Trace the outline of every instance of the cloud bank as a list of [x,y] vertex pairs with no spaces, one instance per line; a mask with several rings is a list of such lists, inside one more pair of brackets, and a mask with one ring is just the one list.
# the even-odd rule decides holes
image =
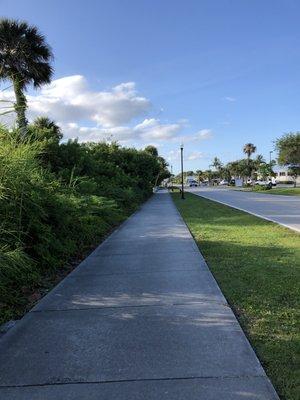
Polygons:
[[[81,75],[73,75],[54,80],[35,94],[27,95],[28,105],[28,117],[30,121],[38,116],[45,115],[57,122],[63,129],[65,139],[76,138],[80,141],[116,140],[123,144],[140,145],[151,143],[158,143],[166,141],[172,143],[183,141],[187,143],[200,140],[206,140],[212,138],[212,132],[208,129],[202,129],[191,135],[181,135],[189,122],[184,118],[174,122],[164,121],[160,119],[151,117],[152,104],[148,98],[138,93],[135,82],[125,82],[106,90],[91,90],[85,77]],[[0,100],[5,100],[2,105],[6,105],[6,101],[14,101],[13,91],[0,91]],[[1,117],[2,122],[10,124],[15,116],[11,114]]]

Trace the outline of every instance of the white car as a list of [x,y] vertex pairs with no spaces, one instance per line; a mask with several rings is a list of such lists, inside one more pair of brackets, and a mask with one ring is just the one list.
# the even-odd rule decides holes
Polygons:
[[264,186],[276,186],[277,183],[275,178],[270,178],[266,180],[258,179],[260,180],[255,181],[255,185]]
[[189,184],[189,187],[197,187],[198,186],[198,182],[194,180],[190,180],[188,184]]
[[227,185],[230,183],[226,180],[224,179],[220,181],[219,185]]
[[270,186],[271,188],[272,184],[272,181],[270,180],[257,180],[256,182],[255,180],[255,185],[262,186]]

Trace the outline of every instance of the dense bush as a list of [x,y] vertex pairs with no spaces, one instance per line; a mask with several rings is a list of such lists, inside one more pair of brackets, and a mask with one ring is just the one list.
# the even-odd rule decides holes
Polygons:
[[272,186],[270,185],[254,185],[253,188],[254,191],[264,191],[271,190],[272,188]]
[[0,128],[0,227],[1,231],[0,248],[0,302],[1,312],[0,321],[9,318],[21,310],[26,302],[25,293],[38,284],[45,275],[52,273],[69,259],[80,254],[86,249],[100,240],[113,227],[128,216],[137,206],[149,196],[156,181],[164,178],[168,173],[162,159],[150,152],[127,148],[123,148],[116,144],[100,143],[79,144],[76,140],[60,144],[61,134],[56,125],[45,119],[30,126],[28,136],[25,140],[19,138],[17,132],[11,132],[4,128]]

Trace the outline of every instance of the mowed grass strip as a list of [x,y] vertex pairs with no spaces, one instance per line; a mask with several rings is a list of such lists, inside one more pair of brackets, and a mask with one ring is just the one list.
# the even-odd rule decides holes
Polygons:
[[213,274],[234,311],[265,369],[282,399],[289,400],[300,399],[300,331],[299,327],[300,295],[300,235],[278,225],[192,194],[186,192],[186,200],[181,200],[179,193],[172,194],[175,203],[192,233]]
[[300,189],[299,187],[293,188],[277,188],[277,187],[267,190],[263,190],[263,188],[255,186],[256,187],[243,187],[245,188],[229,187],[229,188],[236,191],[250,192],[266,194],[280,195],[295,196],[300,196]]
[[271,190],[263,192],[264,193],[272,194],[277,195],[283,195],[296,196],[300,196],[300,188],[298,187],[296,188],[272,188]]

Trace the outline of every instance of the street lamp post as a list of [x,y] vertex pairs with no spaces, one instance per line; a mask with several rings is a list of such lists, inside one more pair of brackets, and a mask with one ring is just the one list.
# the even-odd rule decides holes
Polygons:
[[184,199],[184,189],[183,172],[183,145],[182,143],[180,147],[181,153],[181,199]]

